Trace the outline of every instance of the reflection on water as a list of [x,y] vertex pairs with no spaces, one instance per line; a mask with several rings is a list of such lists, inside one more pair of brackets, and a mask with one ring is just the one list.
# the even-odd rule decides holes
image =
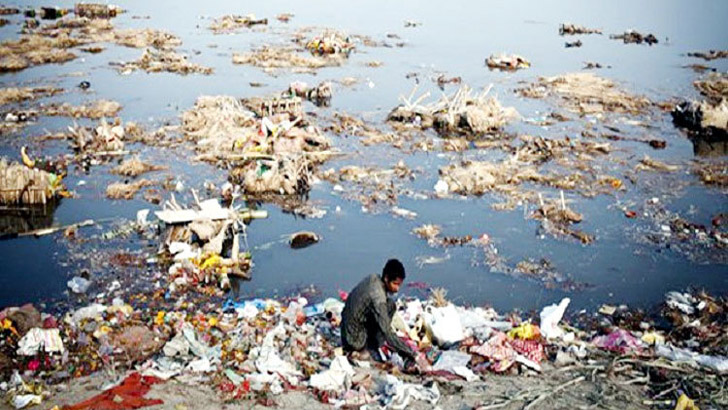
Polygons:
[[692,136],[690,139],[693,145],[693,151],[696,156],[705,157],[719,157],[728,155],[728,140],[713,140],[704,138],[700,136]]
[[57,201],[52,201],[44,205],[26,205],[8,206],[6,205],[0,206],[0,238],[11,237],[19,234],[50,227],[53,223],[55,211],[61,200]]

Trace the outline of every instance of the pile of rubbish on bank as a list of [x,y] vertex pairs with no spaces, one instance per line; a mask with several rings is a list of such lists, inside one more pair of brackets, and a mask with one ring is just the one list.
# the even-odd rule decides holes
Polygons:
[[[218,305],[200,304],[196,309],[182,298],[173,302],[159,293],[137,306],[112,295],[59,316],[39,312],[32,304],[0,311],[3,338],[0,344],[0,363],[5,399],[17,408],[53,400],[50,386],[102,370],[122,375],[123,385],[138,385],[139,381],[162,383],[175,378],[179,383],[199,383],[199,376],[226,401],[261,400],[273,404],[277,395],[294,390],[306,390],[322,401],[342,408],[369,404],[395,409],[419,399],[436,405],[449,389],[443,387],[461,381],[476,383],[494,373],[515,377],[519,374],[547,377],[560,373],[570,377],[603,374],[611,376],[591,378],[592,383],[616,387],[626,382],[643,384],[645,399],[661,398],[675,403],[685,391],[662,392],[664,384],[688,377],[693,385],[688,394],[700,405],[727,405],[726,399],[713,379],[724,380],[728,367],[725,341],[720,338],[726,331],[727,302],[699,293],[668,292],[662,313],[669,323],[653,321],[641,312],[605,305],[596,313],[580,313],[571,324],[562,323],[570,299],[543,308],[536,320],[525,320],[514,314],[502,315],[491,308],[457,306],[447,301],[445,292],[438,290],[427,300],[400,298],[392,324],[393,330],[431,366],[416,374],[405,374],[401,357],[382,347],[383,362],[351,360],[341,351],[339,327],[344,301],[334,297],[311,305],[303,296],[285,300],[255,299]],[[116,405],[124,407],[126,400],[121,387],[114,387]],[[526,395],[511,399],[531,403],[545,398]],[[112,397],[107,392],[95,400]],[[659,376],[649,370],[659,368]]]
[[478,94],[474,94],[469,86],[463,85],[451,96],[444,95],[439,101],[423,105],[423,101],[429,97],[429,92],[413,100],[417,88],[415,87],[409,97],[399,97],[403,104],[394,108],[388,115],[388,122],[396,129],[413,127],[423,130],[434,128],[441,136],[453,135],[480,136],[491,133],[497,133],[504,126],[518,117],[517,111],[511,107],[503,107],[495,96],[489,95],[491,87]]

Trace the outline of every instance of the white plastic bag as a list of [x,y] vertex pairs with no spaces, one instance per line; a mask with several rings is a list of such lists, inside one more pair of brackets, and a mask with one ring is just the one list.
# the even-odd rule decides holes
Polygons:
[[563,298],[561,302],[558,305],[554,304],[544,307],[540,314],[540,329],[541,333],[545,338],[550,339],[561,337],[564,332],[558,325],[559,322],[562,318],[567,307],[570,302],[570,298]]
[[440,346],[444,346],[456,343],[464,339],[464,333],[457,310],[454,305],[450,304],[445,307],[435,308],[436,307],[429,308],[425,315],[425,319],[435,342]]

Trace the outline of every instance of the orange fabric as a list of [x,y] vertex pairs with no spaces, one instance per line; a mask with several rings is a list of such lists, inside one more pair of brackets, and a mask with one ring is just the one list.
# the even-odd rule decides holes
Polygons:
[[155,377],[147,376],[143,376],[135,372],[128,376],[121,384],[87,400],[71,406],[64,406],[62,410],[119,410],[136,409],[148,406],[163,404],[163,401],[158,399],[147,399],[142,397],[148,393],[152,385],[163,381]]

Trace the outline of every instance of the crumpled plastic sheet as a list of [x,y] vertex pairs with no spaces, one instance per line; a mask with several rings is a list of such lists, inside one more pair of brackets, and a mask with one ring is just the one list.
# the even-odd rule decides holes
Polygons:
[[406,383],[389,374],[385,376],[383,388],[384,399],[383,402],[385,406],[397,410],[406,409],[413,400],[418,400],[427,402],[434,406],[439,400],[441,396],[436,383],[433,383],[432,387],[428,388],[423,386],[409,383]]
[[94,303],[88,306],[80,308],[67,318],[66,321],[68,323],[77,326],[82,320],[87,319],[94,319],[99,316],[107,310],[106,306],[99,304]]
[[55,328],[51,329],[31,328],[28,332],[19,342],[18,345],[17,354],[25,356],[32,356],[36,354],[42,349],[46,352],[51,353],[64,353],[64,347],[63,342],[60,336],[59,329]]
[[301,372],[296,369],[294,365],[281,359],[275,347],[275,338],[279,337],[283,338],[286,334],[283,326],[280,322],[276,327],[267,333],[260,348],[251,349],[251,356],[258,356],[255,360],[255,365],[259,372],[266,374],[278,374],[286,378],[287,381],[294,386],[298,384],[298,377],[303,376]]
[[694,363],[710,368],[720,373],[724,373],[728,372],[728,357],[722,356],[713,356],[700,354],[689,350],[680,348],[670,345],[657,345],[655,351],[657,355],[668,359],[672,361]]
[[13,398],[13,406],[17,409],[22,409],[29,406],[39,405],[42,401],[42,396],[33,394],[25,394],[23,395],[18,395]]
[[592,340],[592,344],[595,346],[606,350],[618,352],[622,354],[635,351],[639,351],[643,348],[643,343],[629,332],[623,329],[617,328],[609,334],[597,337]]
[[432,370],[439,371],[446,371],[462,377],[468,381],[473,381],[478,378],[467,366],[471,359],[471,354],[453,350],[448,350],[442,352],[436,363],[435,363]]
[[152,376],[143,376],[135,372],[123,380],[121,384],[89,399],[71,406],[64,406],[62,410],[118,410],[135,409],[155,405],[164,404],[163,400],[155,399],[147,399],[143,397],[150,391],[152,385],[162,381]]
[[187,341],[186,337],[179,331],[173,338],[166,342],[163,348],[163,353],[168,357],[185,356],[189,353],[190,349],[190,345]]
[[312,375],[309,380],[309,385],[310,387],[325,391],[339,391],[348,389],[351,384],[351,378],[354,376],[355,372],[348,360],[345,356],[337,356],[332,362],[328,370]]

